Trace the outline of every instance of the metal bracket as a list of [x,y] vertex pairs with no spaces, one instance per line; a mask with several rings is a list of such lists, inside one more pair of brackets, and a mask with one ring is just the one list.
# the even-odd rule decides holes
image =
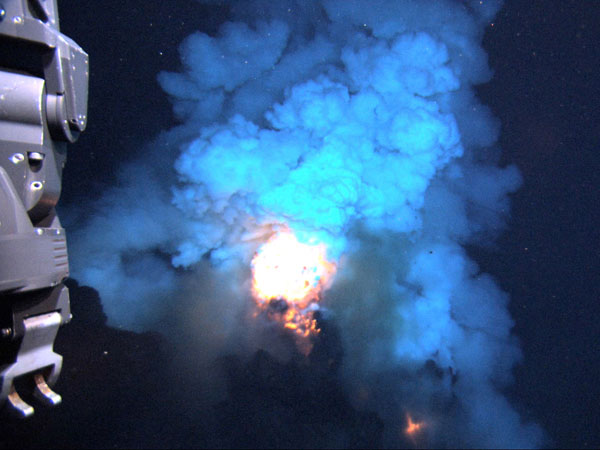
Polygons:
[[[55,382],[60,372],[62,365],[62,357],[54,352],[52,348],[58,329],[61,324],[61,315],[57,311],[28,318],[24,322],[25,332],[15,362],[1,368],[0,373],[1,396],[8,399],[7,405],[12,415],[22,418],[31,416],[35,409],[24,401],[16,391],[15,382],[20,377],[31,377],[35,384],[34,395],[44,403],[48,405],[55,405],[61,402],[61,397],[49,388],[46,379],[51,385]],[[45,377],[43,372],[48,373]]]

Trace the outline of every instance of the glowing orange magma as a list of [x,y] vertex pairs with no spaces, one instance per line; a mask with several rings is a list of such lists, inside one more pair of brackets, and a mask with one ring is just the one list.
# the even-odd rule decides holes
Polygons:
[[326,259],[326,247],[322,244],[313,245],[300,243],[292,232],[287,230],[278,232],[267,241],[258,251],[252,261],[253,279],[253,293],[259,307],[267,312],[269,317],[283,323],[284,327],[291,329],[301,336],[308,336],[314,332],[318,332],[314,312],[318,307],[318,303],[322,289],[326,287],[335,270],[335,265]]
[[406,415],[407,421],[407,425],[405,429],[405,433],[410,437],[414,437],[414,435],[420,431],[421,431],[424,426],[424,422],[415,422],[409,414]]

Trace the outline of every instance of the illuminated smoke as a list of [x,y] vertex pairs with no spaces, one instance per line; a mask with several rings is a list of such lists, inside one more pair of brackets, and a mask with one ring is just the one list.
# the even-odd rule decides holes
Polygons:
[[281,323],[284,328],[294,331],[305,354],[309,354],[313,344],[307,339],[319,332],[314,314],[319,308],[322,290],[328,286],[335,271],[335,265],[327,260],[326,251],[324,244],[306,244],[298,241],[292,230],[284,229],[278,231],[259,248],[251,263],[253,276],[253,294],[259,310],[265,311],[268,317]]
[[[323,243],[339,270],[322,300],[341,332],[345,355],[343,373],[348,392],[358,407],[373,408],[386,420],[386,442],[393,447],[402,434],[407,407],[427,419],[426,446],[540,446],[542,433],[535,424],[524,424],[502,393],[511,380],[511,369],[521,357],[507,309],[508,296],[467,255],[463,245],[482,243],[501,228],[508,206],[507,194],[517,189],[521,180],[517,168],[494,165],[499,124],[474,95],[473,86],[491,79],[481,41],[484,27],[498,10],[497,1],[362,0],[280,1],[231,1],[232,20],[222,25],[216,37],[197,32],[181,43],[182,73],[160,73],[159,83],[170,96],[182,125],[159,138],[152,161],[158,165],[173,165],[177,180],[174,186],[142,163],[123,173],[128,182],[106,196],[88,227],[73,239],[74,276],[100,291],[110,323],[135,329],[155,328],[181,302],[197,302],[207,321],[194,325],[219,331],[201,333],[201,340],[217,354],[227,351],[231,338],[252,340],[239,331],[251,294],[251,260],[270,230],[290,226],[301,241]],[[176,159],[165,148],[179,148]]]

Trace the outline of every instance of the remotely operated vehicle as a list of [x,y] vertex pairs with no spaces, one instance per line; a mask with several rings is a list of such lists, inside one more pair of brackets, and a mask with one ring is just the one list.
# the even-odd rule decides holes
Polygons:
[[55,209],[61,192],[62,171],[65,164],[67,144],[75,142],[87,123],[88,69],[88,55],[74,42],[60,32],[56,0],[0,0],[0,407],[2,411],[20,417],[32,416],[35,408],[29,403],[55,405],[61,401],[61,396],[51,390],[61,371],[62,357],[52,350],[59,327],[71,320],[68,288],[63,283],[69,274],[68,256],[65,232],[61,225]]

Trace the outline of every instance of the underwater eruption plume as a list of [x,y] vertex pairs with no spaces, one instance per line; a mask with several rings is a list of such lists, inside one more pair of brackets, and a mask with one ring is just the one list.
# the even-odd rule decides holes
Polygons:
[[[157,328],[174,308],[202,310],[201,318],[181,325],[216,331],[200,333],[197,347],[217,358],[241,342],[249,349],[261,346],[248,331],[248,309],[253,307],[301,339],[315,332],[315,310],[326,307],[339,330],[345,356],[340,371],[345,390],[357,408],[376,410],[386,424],[386,446],[399,446],[398,424],[405,423],[405,410],[419,411],[428,424],[435,416],[435,429],[427,427],[424,445],[443,447],[529,447],[541,444],[544,434],[536,424],[524,422],[504,394],[521,355],[507,307],[508,298],[490,275],[482,273],[464,248],[489,242],[503,227],[509,207],[508,195],[518,189],[521,179],[515,166],[497,166],[499,123],[477,97],[473,87],[492,78],[481,43],[483,32],[500,7],[498,1],[452,0],[228,0],[229,16],[214,35],[196,31],[180,45],[182,71],[159,73],[159,84],[171,97],[180,125],[160,135],[142,161],[123,170],[124,182],[103,199],[88,227],[72,238],[74,275],[99,290],[110,323],[138,330]],[[175,167],[166,177],[164,167]]]

